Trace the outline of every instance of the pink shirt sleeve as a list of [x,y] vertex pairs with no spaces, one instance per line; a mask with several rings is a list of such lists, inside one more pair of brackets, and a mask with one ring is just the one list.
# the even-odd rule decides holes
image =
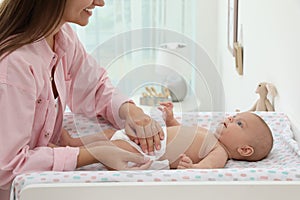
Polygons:
[[119,110],[121,105],[125,102],[130,101],[129,98],[124,95],[117,89],[112,85],[110,80],[105,69],[99,65],[93,57],[87,53],[79,40],[76,35],[70,27],[65,27],[73,41],[74,45],[74,53],[67,54],[73,56],[68,59],[72,62],[69,72],[70,79],[72,83],[70,92],[68,100],[68,104],[71,109],[74,113],[84,113],[90,117],[95,117],[100,115],[106,119],[116,127],[120,128],[124,126],[124,120],[121,120],[119,116]]
[[[35,171],[45,171],[52,170],[63,171],[75,169],[79,152],[79,148],[64,147],[58,148],[50,148],[46,146],[47,142],[44,134],[39,130],[34,130],[33,125],[38,123],[42,124],[44,119],[39,119],[36,115],[40,108],[45,110],[47,106],[42,106],[38,108],[36,104],[39,97],[38,90],[41,94],[44,87],[36,88],[44,83],[43,77],[38,70],[42,66],[48,66],[50,63],[39,63],[40,60],[45,60],[49,54],[43,50],[42,41],[27,46],[23,50],[17,50],[0,62],[0,154],[0,189],[7,189],[10,182],[17,174]],[[63,41],[57,41],[68,46],[62,54],[59,67],[65,74],[61,76],[60,83],[66,88],[66,95],[60,96],[62,103],[66,101],[73,111],[93,117],[100,115],[107,119],[116,127],[123,127],[123,121],[119,116],[119,107],[129,99],[124,96],[112,86],[105,70],[98,65],[94,59],[87,54],[70,26],[66,26],[62,29]]]
[[[16,71],[12,72],[13,66],[24,66],[24,63],[19,62],[19,59],[13,59],[13,57],[11,62],[1,61],[0,66],[1,70],[0,75],[0,108],[1,112],[0,119],[0,189],[8,189],[10,183],[17,174],[35,171],[42,171],[57,170],[61,171],[68,170],[74,170],[77,162],[77,156],[79,152],[79,148],[74,148],[66,147],[55,149],[46,146],[42,147],[37,147],[33,144],[37,141],[44,135],[40,132],[33,131],[33,123],[41,123],[34,117],[36,112],[35,108],[36,102],[34,82],[33,77],[29,75],[26,76],[27,71],[21,71],[27,67],[23,67],[15,68],[21,72]],[[25,75],[20,77],[18,80],[7,79],[7,75],[12,73],[21,73]],[[3,71],[7,68],[7,72]]]
[[70,171],[75,169],[77,164],[77,157],[79,153],[79,148],[75,147],[70,147],[66,146],[68,147],[62,147],[54,148],[53,151],[54,155],[53,153],[54,164],[52,170],[55,171]]

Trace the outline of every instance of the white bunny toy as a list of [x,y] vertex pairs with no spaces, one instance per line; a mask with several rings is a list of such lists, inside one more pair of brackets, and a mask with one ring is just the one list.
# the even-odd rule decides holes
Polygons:
[[[270,83],[264,82],[262,82],[258,84],[256,91],[256,93],[258,93],[260,97],[256,102],[252,108],[251,107],[250,111],[274,111],[274,98],[277,94],[277,91],[274,85]],[[268,93],[272,98],[272,103],[270,102],[268,98]]]

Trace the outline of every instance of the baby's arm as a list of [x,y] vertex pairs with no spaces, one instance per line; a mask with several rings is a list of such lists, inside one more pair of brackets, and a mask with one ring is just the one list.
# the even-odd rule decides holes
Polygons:
[[190,158],[184,154],[182,156],[177,168],[180,169],[196,168],[197,169],[206,169],[223,168],[227,162],[228,156],[227,152],[220,146],[218,146],[213,150],[204,158],[199,162],[194,164]]
[[220,168],[224,168],[225,165],[228,159],[228,155],[224,148],[219,145],[214,149],[204,158],[198,163],[194,165],[196,169],[197,168],[202,168],[211,169]]
[[159,111],[160,109],[163,113],[164,119],[166,123],[166,125],[167,127],[172,126],[176,126],[181,124],[174,118],[173,109],[173,103],[171,102],[162,102],[160,103],[161,107],[159,107]]

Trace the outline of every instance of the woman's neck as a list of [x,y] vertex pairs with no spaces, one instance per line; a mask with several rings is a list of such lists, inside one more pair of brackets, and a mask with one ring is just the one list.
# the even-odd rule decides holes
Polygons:
[[55,43],[55,36],[59,31],[61,28],[63,24],[62,22],[50,35],[46,37],[46,40],[48,44],[52,50],[53,51],[54,51]]
[[52,36],[48,36],[46,39],[47,42],[49,46],[52,50],[53,52],[54,50],[54,35]]

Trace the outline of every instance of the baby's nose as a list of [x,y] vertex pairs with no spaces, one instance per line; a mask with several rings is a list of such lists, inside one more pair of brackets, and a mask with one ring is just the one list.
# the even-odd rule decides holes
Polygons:
[[230,116],[227,118],[229,122],[233,122],[234,118],[231,116]]

